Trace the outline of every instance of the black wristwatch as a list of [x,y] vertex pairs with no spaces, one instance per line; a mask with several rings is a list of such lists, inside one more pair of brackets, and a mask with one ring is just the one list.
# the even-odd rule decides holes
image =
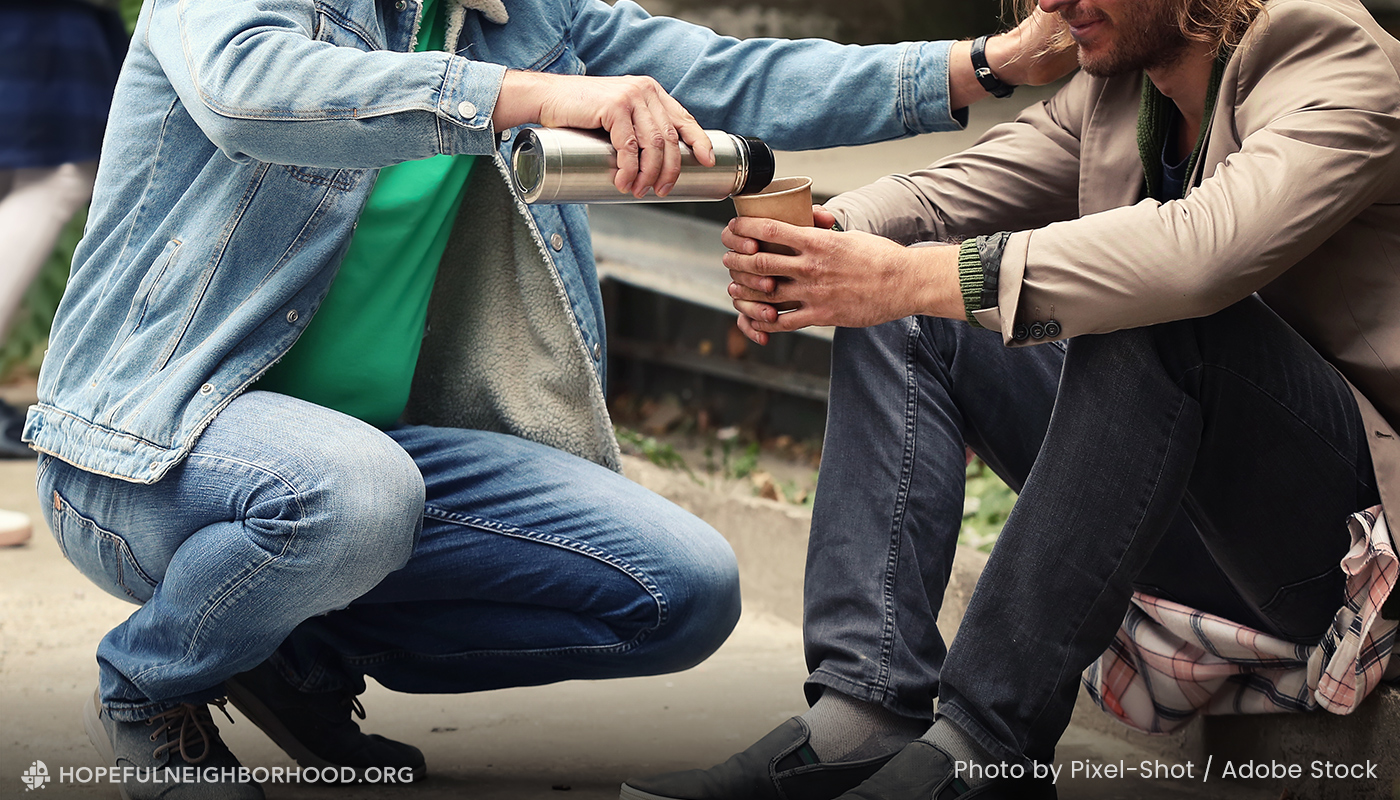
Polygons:
[[996,76],[990,67],[985,54],[985,50],[989,37],[984,35],[973,40],[971,48],[971,60],[974,70],[974,75],[981,86],[994,97],[1003,98],[1011,96],[1014,91],[1015,87],[1005,83]]

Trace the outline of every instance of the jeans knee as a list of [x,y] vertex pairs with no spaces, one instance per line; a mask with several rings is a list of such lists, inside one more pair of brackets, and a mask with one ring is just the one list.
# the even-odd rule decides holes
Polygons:
[[421,531],[425,494],[424,479],[410,456],[393,442],[385,438],[342,450],[328,467],[316,513],[323,525],[327,561],[336,563],[347,580],[359,584],[366,591],[409,560]]
[[1088,375],[1095,380],[1107,380],[1112,376],[1127,372],[1139,374],[1163,365],[1163,353],[1172,349],[1172,336],[1160,328],[1171,326],[1152,326],[1077,337],[1067,342],[1064,375],[1070,381]]
[[680,671],[695,666],[715,652],[727,639],[737,623],[741,612],[741,597],[738,565],[732,548],[717,532],[697,519],[696,524],[704,529],[691,539],[695,544],[686,558],[677,560],[667,584],[667,622],[653,635],[659,640],[652,643],[657,649],[653,671],[657,673]]

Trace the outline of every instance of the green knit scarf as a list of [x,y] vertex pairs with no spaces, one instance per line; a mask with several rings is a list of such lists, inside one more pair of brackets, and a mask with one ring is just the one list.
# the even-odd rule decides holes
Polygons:
[[[1173,102],[1159,91],[1148,76],[1144,73],[1141,102],[1137,127],[1137,139],[1143,166],[1148,197],[1154,197],[1162,182],[1162,153],[1168,133],[1167,125],[1171,115]],[[1226,52],[1221,54],[1214,63],[1206,96],[1204,114],[1195,147],[1188,162],[1186,172],[1187,180],[1182,190],[1189,186],[1210,127],[1225,65],[1230,55]]]

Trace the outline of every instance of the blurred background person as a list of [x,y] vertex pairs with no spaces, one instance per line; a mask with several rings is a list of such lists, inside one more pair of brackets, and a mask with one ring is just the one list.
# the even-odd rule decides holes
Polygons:
[[[98,155],[116,78],[127,47],[127,35],[115,4],[77,0],[46,0],[40,3],[0,0],[0,343],[4,342],[27,290],[53,250],[63,228],[91,196]],[[19,439],[25,412],[0,399],[0,458],[32,458],[35,454]],[[26,514],[0,509],[0,546],[18,545],[29,539],[32,525]]]

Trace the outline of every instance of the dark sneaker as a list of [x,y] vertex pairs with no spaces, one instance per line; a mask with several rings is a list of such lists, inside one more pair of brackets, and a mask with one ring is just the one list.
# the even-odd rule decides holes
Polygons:
[[271,663],[265,662],[258,667],[226,681],[225,686],[231,703],[245,715],[301,766],[321,769],[332,767],[353,769],[357,779],[363,780],[366,768],[373,768],[372,772],[410,770],[414,781],[421,780],[426,774],[424,755],[415,747],[379,736],[363,734],[351,714],[364,720],[365,712],[354,693],[349,691],[301,692],[287,681]]
[[954,762],[945,751],[924,740],[915,740],[908,745],[874,776],[849,792],[840,796],[840,800],[1057,800],[1056,787],[1048,779],[996,780],[971,789],[955,775]]
[[18,408],[0,399],[0,459],[32,459],[37,457],[37,453],[21,440],[21,434],[28,409]]
[[[238,782],[241,765],[219,737],[208,706],[185,704],[146,720],[128,723],[114,721],[101,704],[99,694],[95,691],[92,699],[85,703],[83,716],[86,732],[108,767],[133,768],[129,779],[119,785],[122,800],[263,800],[264,794],[260,785],[250,780]],[[198,776],[194,782],[180,782],[188,775]],[[222,711],[223,699],[215,703]],[[218,780],[204,780],[212,775]]]
[[891,759],[891,755],[861,761],[821,763],[809,745],[810,730],[802,717],[793,717],[746,750],[709,769],[670,773],[639,780],[630,780],[621,787],[620,800],[830,800],[872,776]]

